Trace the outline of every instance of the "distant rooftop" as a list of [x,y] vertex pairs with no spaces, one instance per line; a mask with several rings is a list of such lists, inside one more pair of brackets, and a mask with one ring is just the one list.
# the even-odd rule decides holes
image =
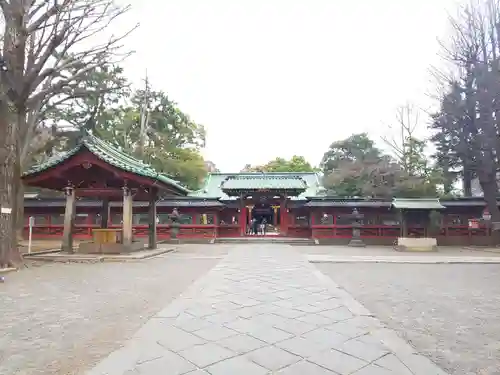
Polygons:
[[191,193],[190,196],[217,198],[224,200],[230,200],[235,198],[229,196],[226,189],[247,189],[251,190],[262,189],[294,189],[301,190],[300,195],[291,199],[305,199],[308,197],[316,196],[320,192],[324,190],[321,185],[319,175],[314,172],[240,172],[236,173],[210,173],[207,177],[203,186],[200,190]]

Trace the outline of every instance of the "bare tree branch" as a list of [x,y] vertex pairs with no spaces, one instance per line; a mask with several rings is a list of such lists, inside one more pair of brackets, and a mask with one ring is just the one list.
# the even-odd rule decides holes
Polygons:
[[28,145],[35,128],[43,117],[42,110],[54,97],[58,97],[57,101],[61,103],[68,99],[96,93],[87,90],[79,85],[90,74],[101,66],[121,60],[131,53],[122,50],[122,40],[132,32],[137,26],[118,36],[112,34],[104,43],[102,35],[117,18],[127,12],[131,8],[118,6],[111,0],[0,0],[5,19],[5,40],[3,44],[3,52],[0,57],[6,64],[5,80],[8,84],[7,91],[19,114],[25,116],[23,128],[18,130],[21,140],[21,160],[26,156]]
[[[127,52],[122,51],[122,41],[136,26],[129,31],[119,35],[106,35],[111,24],[119,17],[129,10],[128,6],[123,7],[115,4],[114,0],[0,0],[0,7],[3,18],[3,38],[1,42],[0,63],[0,116],[3,122],[0,126],[0,154],[7,152],[9,157],[0,158],[7,161],[1,168],[0,183],[0,202],[12,202],[12,192],[5,187],[15,190],[14,195],[18,196],[22,189],[20,182],[20,167],[28,152],[28,146],[36,131],[44,106],[50,103],[53,98],[75,97],[82,94],[83,89],[79,84],[100,67],[117,61],[127,56]],[[4,220],[0,216],[0,232],[7,240],[0,239],[0,257],[6,248],[16,248],[14,243],[5,243],[13,237],[8,232],[12,222],[19,216],[18,207],[14,207],[14,219]],[[15,203],[13,205],[22,207],[22,203]]]

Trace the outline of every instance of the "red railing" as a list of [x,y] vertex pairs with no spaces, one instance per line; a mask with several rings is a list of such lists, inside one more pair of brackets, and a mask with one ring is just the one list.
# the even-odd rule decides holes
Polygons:
[[[217,226],[213,225],[202,225],[184,224],[179,226],[178,237],[193,238],[200,237],[204,238],[209,237],[214,237]],[[47,238],[60,237],[63,235],[64,225],[34,225],[32,234],[34,238]],[[74,237],[79,238],[92,238],[92,229],[100,227],[97,225],[76,225],[74,228]],[[170,225],[158,224],[157,227],[157,234],[158,238],[170,238]],[[147,237],[149,229],[148,225],[134,225],[133,227],[134,235],[140,237]],[[29,226],[24,226],[24,234],[27,238],[29,230]],[[109,228],[120,228],[120,225],[110,225]]]
[[[313,233],[313,237],[318,238],[348,238],[352,237],[353,225],[313,225],[311,228]],[[360,234],[362,238],[396,238],[400,236],[401,230],[400,226],[372,225],[365,225],[359,228]],[[449,226],[441,228],[440,235],[445,236],[465,236],[469,237],[480,236],[487,236],[491,235],[491,231],[485,227],[481,227],[477,229],[470,229],[468,226],[459,225],[455,226]],[[407,227],[408,236],[423,237],[426,233],[426,229],[423,227]]]
[[[348,238],[352,237],[352,225],[314,225],[310,227],[292,225],[288,227],[288,236],[295,237],[336,238]],[[231,225],[180,224],[178,237],[191,237],[195,238],[220,237],[236,237],[240,235],[240,228],[239,224]],[[482,226],[476,229],[472,229],[465,225],[454,225],[441,228],[439,235],[446,237],[483,237],[492,235],[489,228]],[[360,233],[362,238],[396,238],[400,236],[400,226],[366,225],[360,228]],[[33,226],[33,238],[46,238],[61,237],[63,233],[63,225],[50,224],[42,224]],[[80,224],[75,226],[73,235],[77,238],[90,238],[92,235],[92,229],[100,227],[97,225]],[[157,224],[157,233],[159,238],[170,238],[170,225],[166,224]],[[149,225],[133,225],[134,235],[145,238],[148,234]],[[422,227],[408,227],[408,234],[412,236],[420,237],[425,235],[425,229]],[[25,236],[28,236],[29,227],[25,224],[24,231]],[[109,228],[120,228],[120,225],[110,225]]]
[[[352,238],[353,225],[312,225],[313,237],[318,238]],[[360,226],[360,234],[362,238],[393,237],[395,238],[399,236],[400,232],[400,226],[368,225]]]
[[239,224],[225,224],[223,225],[219,225],[217,228],[217,237],[224,237],[228,238],[235,237],[239,237],[241,233],[241,229]]
[[[64,225],[45,225],[42,224],[33,226],[32,233],[34,238],[45,238],[60,237],[63,235]],[[75,225],[74,230],[74,237],[81,238],[88,237],[92,237],[92,228],[99,228],[99,225]],[[29,231],[29,226],[25,225],[24,228],[24,234],[27,238]]]
[[304,238],[311,238],[312,236],[312,231],[310,227],[309,226],[299,225],[289,225],[287,229],[287,236],[289,237]]

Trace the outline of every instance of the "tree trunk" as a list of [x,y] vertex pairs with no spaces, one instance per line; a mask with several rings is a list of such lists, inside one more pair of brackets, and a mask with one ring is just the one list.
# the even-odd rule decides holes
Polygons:
[[500,223],[500,211],[497,204],[498,186],[495,178],[490,178],[482,181],[480,180],[481,185],[484,195],[484,199],[491,216],[492,230],[492,245],[500,245],[500,229],[499,224],[494,223]]
[[20,177],[22,173],[18,167],[19,178],[17,178],[18,184],[16,191],[17,200],[16,204],[17,204],[16,210],[17,212],[16,235],[17,241],[22,241],[24,238],[24,222],[25,224],[24,217],[24,186]]
[[453,191],[453,189],[454,177],[452,177],[450,172],[448,169],[444,174],[444,194],[446,194],[447,195],[452,193]]
[[26,154],[24,151],[26,141],[27,143],[31,140],[23,139],[22,135],[31,134],[28,131],[28,126],[32,126],[28,122],[28,116],[25,110],[18,110],[16,117],[18,133],[17,156],[18,163],[16,165],[15,177],[16,187],[16,204],[15,202],[16,210],[16,241],[20,241],[23,240],[24,224],[24,186],[21,179],[24,165],[26,161]]
[[12,266],[14,262],[15,256],[18,252],[18,247],[12,248],[15,241],[15,214],[13,204],[16,198],[15,193],[15,180],[17,152],[17,144],[16,127],[14,122],[9,121],[9,110],[7,104],[0,97],[0,197],[0,267]]
[[473,175],[470,169],[466,166],[464,166],[463,175],[463,188],[464,196],[467,197],[471,197],[472,195],[472,183]]

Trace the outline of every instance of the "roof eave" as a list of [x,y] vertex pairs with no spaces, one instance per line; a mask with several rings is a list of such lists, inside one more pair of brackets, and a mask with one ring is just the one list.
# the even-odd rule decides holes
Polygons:
[[440,202],[438,198],[421,199],[415,198],[417,199],[405,198],[394,198],[392,202],[392,207],[399,209],[411,209],[434,210],[438,210],[446,208]]
[[66,152],[59,157],[52,160],[48,160],[45,162],[34,166],[21,174],[21,179],[27,179],[33,177],[50,169],[64,162],[76,154],[83,147],[81,143],[74,148]]
[[306,189],[273,189],[251,188],[237,188],[223,189],[225,188],[221,189],[226,195],[231,196],[236,196],[245,193],[258,193],[264,191],[266,192],[278,194],[283,193],[292,193],[297,196],[304,193]]

